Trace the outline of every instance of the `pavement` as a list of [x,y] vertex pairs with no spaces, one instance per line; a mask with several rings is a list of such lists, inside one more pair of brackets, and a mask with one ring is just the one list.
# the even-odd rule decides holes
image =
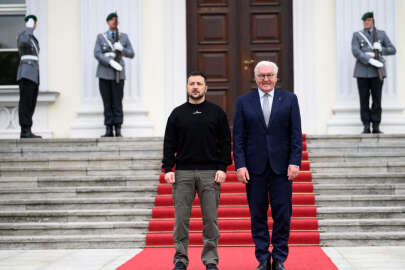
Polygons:
[[[141,251],[140,249],[80,249],[76,250],[0,250],[0,270],[114,270]],[[359,270],[366,269],[371,270],[375,269],[394,270],[405,269],[405,246],[381,246],[377,247],[324,247],[323,249],[336,265],[339,270]]]

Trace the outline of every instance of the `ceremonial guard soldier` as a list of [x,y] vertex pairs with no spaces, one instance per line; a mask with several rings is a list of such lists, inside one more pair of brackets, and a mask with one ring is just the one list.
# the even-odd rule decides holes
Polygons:
[[19,87],[19,92],[20,96],[18,109],[19,115],[19,122],[21,129],[20,138],[40,138],[42,137],[32,133],[31,128],[33,123],[32,119],[35,109],[37,101],[39,85],[39,43],[33,33],[37,24],[37,17],[34,15],[29,15],[24,18],[26,28],[18,36],[17,41],[17,45],[20,57],[20,62],[17,73],[17,80]]
[[[364,126],[363,133],[371,133],[370,124],[372,122],[372,133],[382,133],[379,127],[381,120],[381,102],[383,81],[386,76],[385,62],[382,55],[394,55],[397,51],[384,31],[376,29],[373,12],[367,12],[362,17],[364,29],[353,34],[352,43],[352,52],[356,60],[354,71],[354,76],[357,80],[360,100],[360,110],[361,120]],[[370,109],[369,104],[370,94],[372,97],[372,105]]]
[[99,79],[99,88],[103,100],[104,110],[104,124],[106,127],[106,133],[101,137],[114,137],[113,126],[115,129],[115,136],[121,137],[121,126],[123,122],[123,110],[122,105],[125,76],[125,64],[123,57],[134,58],[134,52],[130,41],[127,34],[119,32],[118,27],[118,17],[117,13],[112,13],[107,16],[106,20],[109,28],[105,33],[98,34],[94,50],[94,55],[98,62],[97,71],[96,75]]

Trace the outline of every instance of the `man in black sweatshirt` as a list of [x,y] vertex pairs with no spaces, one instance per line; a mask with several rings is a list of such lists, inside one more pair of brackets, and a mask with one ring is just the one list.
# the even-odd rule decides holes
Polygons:
[[[217,220],[217,212],[220,196],[220,184],[226,181],[226,167],[232,163],[231,156],[231,136],[226,114],[220,107],[210,102],[206,101],[205,96],[208,88],[206,84],[206,76],[199,72],[193,72],[188,75],[187,86],[188,102],[174,109],[168,119],[164,139],[164,150],[163,167],[165,171],[165,182],[172,184],[173,198],[175,209],[175,225],[173,235],[176,251],[174,258],[175,270],[182,270],[187,268],[188,263],[189,221],[193,202],[197,190],[200,201],[203,221],[203,239],[204,247],[202,253],[202,260],[207,270],[217,270],[218,258],[217,248],[219,237],[219,232]],[[171,170],[176,164],[176,174]]]

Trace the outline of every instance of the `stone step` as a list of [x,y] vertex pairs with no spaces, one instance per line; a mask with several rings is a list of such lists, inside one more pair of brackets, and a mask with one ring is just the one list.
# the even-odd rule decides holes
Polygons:
[[312,152],[309,156],[309,160],[314,164],[318,162],[348,162],[348,163],[361,161],[366,162],[387,162],[394,161],[394,162],[398,161],[405,162],[405,152],[393,152],[380,152],[372,153],[374,152],[366,153],[362,152],[360,153],[350,152],[344,153],[346,152]]
[[395,161],[385,162],[381,161],[377,162],[368,162],[362,161],[364,162],[315,162],[311,164],[311,172],[316,173],[328,172],[329,173],[347,173],[345,174],[354,173],[359,173],[363,172],[367,173],[371,173],[375,172],[380,173],[405,172],[405,162]]
[[92,235],[125,234],[129,235],[142,234],[146,234],[148,229],[148,221],[138,221],[124,222],[120,222],[72,222],[64,223],[66,222],[56,223],[0,223],[0,236],[28,236],[33,235],[37,236],[42,235]]
[[314,184],[314,190],[315,194],[330,195],[352,195],[361,194],[366,195],[364,194],[379,195],[405,195],[405,184],[344,184],[346,185],[338,184]]
[[79,234],[77,235],[53,235],[45,236],[47,235],[31,236],[0,236],[0,249],[19,249],[23,250],[32,249],[89,249],[112,248],[144,248],[145,234],[113,234],[85,235]]
[[340,207],[333,206],[329,207],[317,207],[317,216],[320,220],[325,219],[387,219],[401,219],[405,218],[405,206],[383,207]]
[[132,208],[120,209],[111,209],[89,210],[14,210],[10,211],[0,210],[0,223],[15,223],[19,222],[28,223],[34,223],[32,222],[41,223],[50,222],[57,223],[61,222],[65,223],[72,222],[126,222],[147,221],[151,218],[152,212],[152,207],[144,208],[137,207],[136,209]]
[[405,232],[403,231],[401,232],[396,231],[392,232],[320,232],[320,240],[321,246],[388,246],[405,245]]
[[136,165],[125,166],[117,167],[119,166],[109,167],[67,167],[63,166],[48,168],[0,168],[0,177],[29,176],[126,176],[159,175],[161,170],[161,166],[156,164],[134,164]]
[[160,154],[155,155],[145,154],[146,155],[133,156],[97,157],[99,156],[89,157],[69,157],[65,156],[53,157],[13,157],[0,157],[0,168],[51,168],[64,166],[69,167],[102,167],[115,166],[119,167],[136,166],[148,165],[152,164],[160,167],[162,158]]
[[316,198],[316,205],[321,206],[333,206],[337,207],[342,206],[365,207],[384,206],[405,206],[405,195],[317,195]]
[[348,184],[362,184],[360,183],[369,184],[384,184],[405,183],[405,173],[398,172],[384,173],[373,173],[363,172],[353,173],[355,172],[347,173],[342,172],[338,173],[334,172],[330,173],[313,173],[312,178],[315,185],[320,184],[339,184],[343,185]]
[[405,142],[395,143],[388,143],[382,142],[380,143],[365,143],[364,145],[354,144],[340,143],[312,144],[308,144],[308,151],[310,156],[314,153],[340,152],[343,153],[349,152],[368,153],[372,152],[374,153],[379,152],[383,153],[388,152],[401,152],[401,153],[405,151]]
[[403,134],[352,134],[350,135],[306,135],[306,139],[308,143],[329,144],[344,143],[361,144],[372,143],[387,142],[392,143],[396,143],[405,142]]
[[9,147],[16,147],[14,148],[23,147],[68,147],[73,146],[77,147],[86,146],[96,146],[101,147],[105,146],[128,145],[134,144],[138,145],[153,144],[159,144],[163,143],[163,137],[136,137],[106,138],[63,138],[41,139],[0,139],[0,148]]
[[59,157],[63,156],[86,157],[102,157],[129,156],[158,155],[162,155],[163,145],[138,146],[115,146],[99,148],[97,147],[78,147],[70,146],[72,147],[54,148],[20,148],[0,148],[0,156],[5,156],[13,158],[26,157]]
[[134,186],[157,185],[159,182],[159,178],[160,172],[154,172],[153,174],[147,175],[116,176],[35,176],[13,177],[0,177],[0,188],[18,188],[51,187],[69,187],[92,186]]
[[405,219],[326,219],[322,220],[319,220],[318,223],[320,231],[325,232],[396,232],[405,232]]
[[116,209],[139,208],[152,208],[154,204],[154,198],[149,196],[150,197],[124,198],[66,198],[44,199],[16,199],[14,200],[0,199],[0,209],[9,211],[14,210],[79,210],[102,209]]
[[156,185],[152,185],[150,186],[134,186],[130,187],[110,186],[78,187],[31,188],[4,188],[0,189],[0,198],[5,199],[30,199],[53,198],[105,198],[103,197],[109,198],[113,197],[118,198],[128,198],[152,196],[156,195]]

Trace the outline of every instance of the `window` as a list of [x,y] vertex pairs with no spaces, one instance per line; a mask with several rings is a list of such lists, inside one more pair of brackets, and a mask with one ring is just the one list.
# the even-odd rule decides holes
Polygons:
[[26,11],[25,2],[24,0],[0,0],[0,86],[11,85],[17,85],[16,78],[17,70],[19,62],[19,58],[17,46],[17,36],[24,28],[24,19]]

